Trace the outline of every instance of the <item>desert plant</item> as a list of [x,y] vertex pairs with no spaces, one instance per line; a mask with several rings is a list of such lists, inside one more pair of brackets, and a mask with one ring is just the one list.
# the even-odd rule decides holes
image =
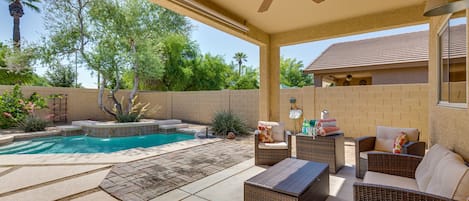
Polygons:
[[135,122],[139,122],[140,119],[138,114],[134,113],[129,113],[131,114],[117,114],[116,117],[116,121],[120,123]]
[[245,123],[241,118],[234,114],[230,112],[223,111],[221,112],[217,112],[214,116],[213,120],[212,121],[212,128],[215,132],[216,134],[221,135],[225,135],[229,132],[233,132],[237,134],[246,134],[247,132],[247,128]]
[[49,121],[41,118],[37,116],[33,115],[28,115],[23,121],[19,123],[21,125],[19,125],[25,132],[29,132],[44,131],[47,126],[49,125]]
[[[140,102],[136,103],[137,97],[139,96],[135,96],[131,101],[132,101],[132,108],[127,112],[121,111],[123,112],[119,112],[116,105],[115,105],[113,110],[116,114],[115,118],[117,122],[121,123],[132,122],[138,122],[148,110],[148,108],[150,104],[148,103],[144,105]],[[124,97],[122,97],[120,101],[120,105],[124,105]]]

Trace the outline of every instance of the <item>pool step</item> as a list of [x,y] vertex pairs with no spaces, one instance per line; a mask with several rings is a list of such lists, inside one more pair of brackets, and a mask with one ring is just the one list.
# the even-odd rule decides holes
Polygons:
[[182,123],[180,124],[176,124],[164,125],[160,125],[159,128],[160,132],[168,133],[169,132],[175,132],[178,130],[176,129],[187,128],[190,126],[188,124],[184,124]]
[[[62,138],[63,137],[51,137],[47,138],[37,138],[38,141],[46,143],[55,143],[59,142]],[[34,142],[35,142],[35,140],[31,140]]]
[[182,123],[180,124],[176,124],[164,125],[160,125],[159,128],[162,129],[171,129],[186,128],[190,126],[187,124]]
[[22,146],[26,145],[27,144],[31,143],[31,141],[18,141],[20,142],[16,142],[5,146],[1,146],[0,148],[0,152],[3,151],[16,148]]
[[181,124],[182,122],[181,120],[175,119],[171,119],[167,120],[159,120],[155,121],[159,124],[158,125],[162,126],[163,125],[168,125]]
[[35,148],[30,149],[18,152],[16,153],[19,154],[34,154],[40,152],[41,152],[50,148],[56,144],[54,143],[44,143],[39,146],[38,146]]
[[12,141],[13,143],[14,137],[15,136],[10,135],[4,136],[0,135],[0,146],[2,145],[6,145],[11,143]]
[[5,151],[0,151],[0,154],[12,154],[23,151],[30,149],[36,148],[37,147],[45,143],[43,142],[33,142],[29,141],[30,143],[25,144],[21,146],[16,147],[16,148],[4,150]]

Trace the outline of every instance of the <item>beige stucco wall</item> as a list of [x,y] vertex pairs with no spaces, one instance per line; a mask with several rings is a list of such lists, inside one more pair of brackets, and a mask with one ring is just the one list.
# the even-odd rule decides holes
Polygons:
[[229,108],[233,113],[238,115],[244,119],[249,127],[254,128],[257,126],[257,122],[259,118],[259,90],[234,90],[228,92],[230,93],[229,100]]
[[321,109],[327,109],[332,117],[338,119],[338,126],[345,132],[347,136],[356,137],[370,135],[375,135],[376,126],[380,125],[384,126],[401,127],[411,127],[418,128],[421,132],[421,140],[427,141],[428,135],[428,103],[426,99],[428,95],[428,88],[426,84],[415,84],[413,85],[383,85],[338,87],[328,88],[316,88],[315,106],[316,108],[314,114],[315,118],[319,118]]
[[181,92],[171,92],[172,100],[172,118],[179,119],[191,122],[210,123],[215,112],[226,110],[229,102],[228,91],[224,90],[225,91],[215,91]]
[[[356,137],[368,135],[375,135],[375,129],[377,125],[402,127],[415,127],[422,131],[422,139],[426,141],[428,134],[428,88],[426,84],[407,85],[357,86],[325,88],[307,87],[295,89],[280,89],[280,121],[285,123],[290,131],[295,129],[294,121],[289,119],[290,97],[296,98],[298,107],[302,109],[305,118],[310,119],[319,118],[322,109],[328,109],[331,117],[338,119],[338,124],[348,137]],[[221,91],[173,92],[154,92],[146,91],[138,93],[138,101],[142,103],[150,103],[150,109],[159,108],[158,112],[150,111],[146,117],[158,119],[168,119],[173,118],[191,122],[209,124],[217,111],[231,111],[245,120],[249,127],[256,128],[259,117],[259,90],[223,90]],[[97,108],[97,90],[89,89],[57,88],[29,87],[23,87],[23,92],[28,95],[34,91],[44,96],[55,93],[63,93],[68,94],[68,117],[69,121],[75,120],[92,119],[100,120],[111,119]],[[123,91],[116,96],[127,95],[128,91]],[[1,86],[0,91],[11,88],[6,86]],[[300,125],[297,125],[296,130],[300,131]]]
[[435,17],[431,18],[430,27],[430,44],[429,77],[429,116],[430,144],[442,144],[452,149],[463,156],[465,160],[469,160],[469,109],[465,108],[453,108],[438,105],[438,78],[437,72],[438,68],[437,63],[438,62],[437,49],[438,38],[437,34],[441,27],[450,16],[442,16],[440,17]]
[[144,91],[139,93],[138,92],[138,97],[137,101],[143,104],[145,104],[150,103],[148,112],[145,114],[147,118],[162,119],[166,119],[170,118],[171,114],[171,103],[172,101],[170,93],[160,92],[148,91]]

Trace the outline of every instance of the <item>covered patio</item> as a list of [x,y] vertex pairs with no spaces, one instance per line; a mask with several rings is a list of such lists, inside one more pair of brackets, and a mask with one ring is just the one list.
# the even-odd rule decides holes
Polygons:
[[[467,17],[468,8],[445,13],[437,16],[427,17],[423,15],[427,4],[441,1],[410,0],[386,1],[361,0],[357,1],[336,1],[332,0],[318,1],[303,0],[294,2],[288,1],[267,1],[270,6],[261,7],[263,1],[242,0],[238,1],[208,0],[151,0],[155,3],[181,14],[192,18],[225,32],[260,46],[260,65],[259,120],[272,121],[281,121],[280,70],[280,61],[281,47],[303,43],[383,30],[421,24],[429,24],[428,92],[422,96],[428,96],[428,101],[424,101],[428,106],[428,127],[420,140],[425,141],[428,149],[436,144],[441,144],[459,154],[467,161],[469,157],[469,137],[466,132],[469,128],[466,122],[469,120],[468,100],[467,65],[463,67],[463,71],[458,94],[450,94],[456,92],[456,87],[450,87],[452,81],[445,77],[444,65],[451,56],[445,57],[445,29],[451,26],[449,22],[451,18],[464,17],[467,25]],[[304,108],[304,118],[311,119],[317,118],[318,108]],[[370,108],[363,108],[363,112],[369,112]],[[457,101],[452,95],[459,97]],[[467,48],[467,39],[464,48]],[[381,105],[386,106],[386,101]],[[468,34],[466,27],[466,39]],[[465,56],[467,62],[467,50]]]
[[[371,0],[349,1],[325,1],[318,3],[308,0],[295,1],[294,2],[274,0],[266,12],[257,12],[262,2],[261,0],[254,1],[248,0],[233,1],[213,0],[209,1],[193,0],[151,0],[157,4],[194,19],[225,32],[260,46],[260,81],[259,120],[280,121],[280,69],[280,48],[285,46],[358,34],[406,26],[428,23],[430,19],[422,15],[426,0],[405,0],[380,2]],[[313,118],[312,114],[305,112],[305,118]]]
[[[325,0],[321,1],[301,0],[292,1],[274,0],[262,12],[258,12],[263,0],[150,0],[159,5],[260,46],[260,85],[258,103],[258,120],[279,122],[285,110],[281,102],[286,102],[285,98],[294,93],[289,91],[281,97],[280,82],[280,63],[281,47],[303,43],[426,23],[430,24],[429,39],[428,85],[411,86],[407,89],[401,86],[390,86],[385,95],[380,94],[385,87],[370,88],[357,94],[371,100],[381,95],[381,100],[371,108],[360,105],[353,112],[366,112],[372,114],[381,106],[385,107],[383,118],[395,118],[387,113],[398,107],[412,109],[414,102],[427,107],[428,119],[419,119],[429,123],[424,125],[421,141],[426,142],[427,149],[435,144],[441,144],[462,156],[465,160],[469,162],[469,129],[468,88],[467,79],[469,71],[465,70],[466,77],[462,88],[466,89],[462,96],[465,102],[451,103],[449,99],[441,100],[440,65],[442,59],[439,52],[440,42],[439,34],[451,18],[467,16],[468,9],[461,12],[433,17],[423,17],[426,0],[403,0],[387,1],[365,0]],[[143,150],[139,149],[118,153],[110,159],[106,156],[98,155],[75,155],[71,157],[28,156],[20,160],[15,156],[4,156],[0,165],[0,180],[16,184],[0,193],[2,200],[192,200],[243,200],[243,185],[245,180],[265,171],[269,167],[254,165],[254,136],[239,137],[234,141],[223,139],[200,140]],[[372,133],[357,133],[345,133],[345,166],[336,174],[328,174],[330,181],[329,200],[353,200],[353,183],[362,180],[355,177],[355,144],[352,138]],[[316,94],[324,95],[324,89],[312,87],[301,91],[304,119],[318,119],[318,113],[329,99],[313,104],[306,104],[307,101],[316,101]],[[346,94],[337,99],[342,99],[351,94],[347,89],[336,87],[329,95]],[[350,125],[363,123],[363,119],[351,115],[342,121],[348,120]],[[406,102],[405,94],[425,97]],[[388,123],[375,121],[373,125],[362,129],[375,129],[375,125]],[[342,106],[343,102],[334,99],[333,104]],[[50,174],[55,167],[60,174]],[[232,97],[227,91],[225,97]],[[469,32],[466,26],[466,39]],[[390,105],[397,100],[396,106]],[[390,97],[397,94],[402,97]],[[411,112],[396,115],[403,116]],[[42,176],[33,178],[33,174]],[[28,175],[23,178],[16,175]],[[129,186],[133,181],[137,185]],[[345,113],[349,111],[333,111]],[[383,96],[390,95],[389,99]]]

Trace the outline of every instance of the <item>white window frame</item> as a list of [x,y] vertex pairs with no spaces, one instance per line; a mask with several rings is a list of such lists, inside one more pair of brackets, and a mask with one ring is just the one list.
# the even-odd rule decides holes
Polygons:
[[[437,82],[438,80],[437,87],[437,104],[438,106],[454,108],[467,109],[468,107],[469,95],[469,91],[468,84],[469,82],[468,77],[468,58],[466,58],[466,103],[453,103],[446,101],[441,101],[441,91],[442,74],[441,63],[442,59],[441,50],[441,43],[440,38],[442,33],[452,25],[449,24],[451,19],[449,16],[448,18],[444,24],[440,27],[437,33],[437,57],[438,57],[437,64]],[[468,47],[467,46],[467,41],[466,43],[466,51],[469,51]],[[467,27],[466,29],[466,42],[468,33],[467,32]],[[450,96],[450,91],[448,91],[448,95]],[[466,15],[466,19],[467,21],[467,17]],[[467,22],[466,25],[467,26]]]

